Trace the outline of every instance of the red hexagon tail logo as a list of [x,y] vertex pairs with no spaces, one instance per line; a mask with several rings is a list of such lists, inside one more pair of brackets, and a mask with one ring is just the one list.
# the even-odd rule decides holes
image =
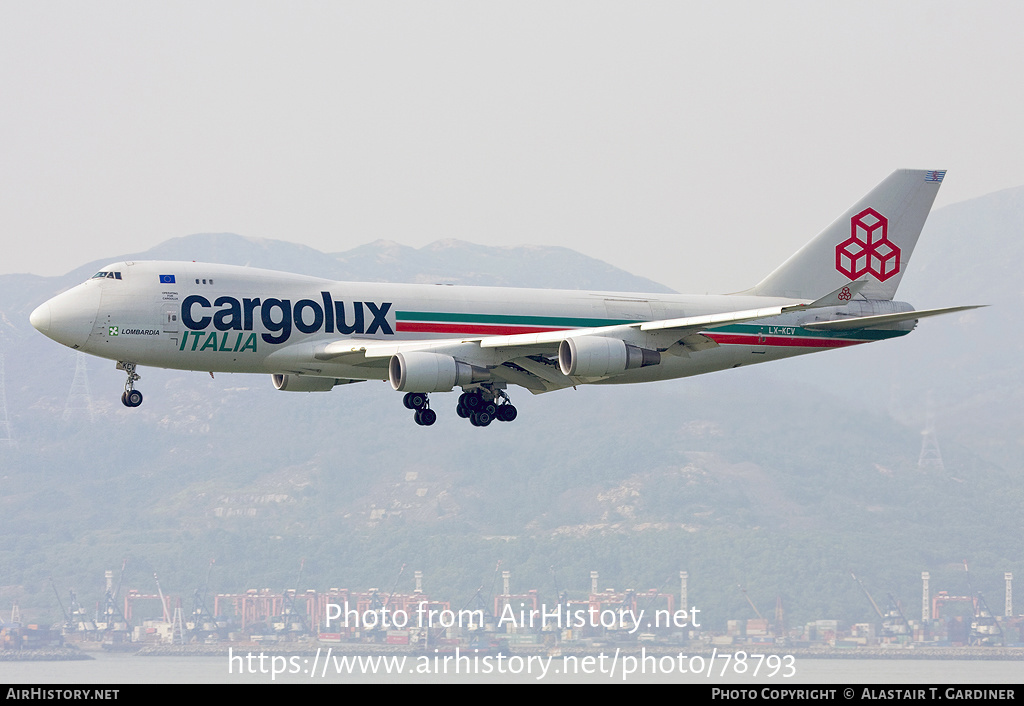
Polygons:
[[870,273],[879,281],[885,281],[900,271],[901,251],[899,247],[887,239],[888,219],[873,208],[867,208],[851,217],[851,237],[836,246],[836,270],[853,280]]

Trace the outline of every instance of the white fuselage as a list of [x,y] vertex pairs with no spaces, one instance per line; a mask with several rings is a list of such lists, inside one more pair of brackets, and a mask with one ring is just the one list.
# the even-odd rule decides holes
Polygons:
[[[442,339],[471,341],[485,337],[599,327],[642,321],[654,321],[789,304],[794,299],[733,295],[696,296],[407,284],[338,282],[313,277],[235,266],[178,262],[122,262],[109,265],[97,276],[41,305],[32,315],[32,325],[53,339],[89,354],[140,365],[215,372],[296,374],[351,379],[388,379],[387,361],[318,360],[307,354],[317,343],[344,340],[372,342]],[[817,309],[707,331],[708,346],[663,356],[659,364],[588,382],[626,383],[675,378],[901,335],[913,328],[906,324],[868,335],[824,333],[803,329],[800,324],[832,318],[835,310]],[[864,302],[875,307],[862,313],[887,313],[893,302]]]

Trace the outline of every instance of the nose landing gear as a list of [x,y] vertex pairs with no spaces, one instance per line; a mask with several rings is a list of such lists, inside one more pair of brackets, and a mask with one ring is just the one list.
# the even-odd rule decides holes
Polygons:
[[121,397],[122,403],[127,407],[133,408],[141,405],[143,400],[143,396],[141,392],[134,389],[134,383],[142,378],[136,372],[136,363],[119,361],[117,368],[124,370],[127,374],[127,379],[124,392]]

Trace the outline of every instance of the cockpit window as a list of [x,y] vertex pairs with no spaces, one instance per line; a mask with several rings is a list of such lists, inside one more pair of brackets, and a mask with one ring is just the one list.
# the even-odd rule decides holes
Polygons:
[[93,275],[91,279],[104,278],[114,279],[121,280],[122,278],[121,272],[107,271],[101,271]]

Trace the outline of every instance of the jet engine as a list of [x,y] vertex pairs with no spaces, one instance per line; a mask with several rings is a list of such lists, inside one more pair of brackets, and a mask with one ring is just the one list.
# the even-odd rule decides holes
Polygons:
[[389,361],[389,379],[394,390],[406,392],[443,392],[450,391],[456,386],[463,386],[488,380],[490,376],[487,370],[455,359],[449,356],[427,352],[396,353]]
[[336,385],[352,381],[332,378],[290,374],[272,374],[273,385],[277,390],[309,392],[318,391],[329,391]]
[[658,351],[646,349],[628,344],[620,339],[594,336],[579,336],[562,340],[559,346],[558,359],[561,372],[567,376],[584,377],[601,377],[619,374],[631,369],[656,365],[661,362],[661,356]]

